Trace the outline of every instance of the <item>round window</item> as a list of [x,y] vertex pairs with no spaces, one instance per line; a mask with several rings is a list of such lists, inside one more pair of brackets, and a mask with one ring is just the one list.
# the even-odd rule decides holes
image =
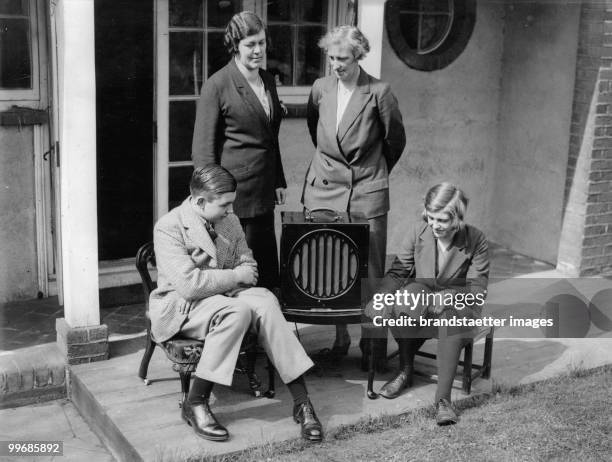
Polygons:
[[464,49],[468,42],[473,30],[475,22],[476,0],[390,0],[386,3],[385,14],[385,21],[390,43],[397,54],[409,67],[420,70],[431,71],[444,68],[457,58]]

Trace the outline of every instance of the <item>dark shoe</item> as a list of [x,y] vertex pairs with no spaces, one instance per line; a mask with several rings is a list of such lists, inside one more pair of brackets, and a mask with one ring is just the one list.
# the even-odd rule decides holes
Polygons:
[[453,406],[448,400],[444,399],[440,399],[437,404],[436,421],[438,425],[445,425],[456,424],[459,418],[456,411]]
[[182,417],[194,430],[197,436],[212,441],[225,441],[229,438],[229,434],[226,428],[219,423],[210,409],[208,402],[200,403],[192,405],[187,399],[182,406]]
[[294,406],[293,413],[294,422],[301,424],[301,434],[304,439],[311,441],[318,442],[322,440],[323,436],[322,426],[309,400],[305,403]]
[[412,386],[412,371],[408,369],[402,369],[396,377],[384,384],[379,393],[382,397],[389,399],[393,399],[399,396],[404,389]]

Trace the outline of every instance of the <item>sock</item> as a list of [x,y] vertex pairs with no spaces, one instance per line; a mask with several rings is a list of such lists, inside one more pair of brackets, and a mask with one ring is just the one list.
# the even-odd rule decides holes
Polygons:
[[309,398],[308,399],[308,394],[303,376],[301,376],[293,381],[288,383],[287,386],[293,398],[294,405],[298,406],[307,402]]
[[196,376],[193,381],[191,385],[187,400],[192,404],[201,404],[205,402],[209,399],[214,383]]

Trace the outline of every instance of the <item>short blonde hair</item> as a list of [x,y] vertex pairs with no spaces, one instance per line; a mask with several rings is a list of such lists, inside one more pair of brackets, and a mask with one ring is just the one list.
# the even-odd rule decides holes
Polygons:
[[347,46],[351,51],[356,60],[360,60],[364,58],[370,50],[369,41],[356,26],[343,25],[334,28],[326,34],[319,40],[318,45],[320,48],[327,52],[330,46],[336,44],[343,46]]
[[469,200],[465,195],[463,191],[454,185],[448,182],[443,182],[430,188],[425,196],[424,207],[422,214],[423,219],[427,222],[427,213],[446,213],[451,217],[452,227],[458,227],[463,223]]

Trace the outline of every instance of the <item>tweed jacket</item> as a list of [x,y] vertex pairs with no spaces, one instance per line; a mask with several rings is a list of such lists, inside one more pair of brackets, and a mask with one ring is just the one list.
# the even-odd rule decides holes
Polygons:
[[[488,243],[483,233],[475,227],[464,223],[455,235],[444,266],[438,269],[436,276],[436,270],[437,242],[430,227],[425,222],[419,222],[409,228],[405,239],[390,268],[376,290],[377,293],[394,293],[413,280],[423,284],[433,291],[439,291],[443,290],[450,293],[469,292],[486,296],[488,283],[489,270]],[[371,318],[382,313],[372,309],[370,302],[366,307],[365,314]]]
[[357,85],[350,99],[336,133],[337,95],[338,84],[335,75],[319,79],[313,84],[307,107],[307,121],[310,134],[316,149],[306,175],[302,198],[302,202],[306,208],[328,207],[339,211],[360,212],[371,218],[385,214],[389,209],[389,173],[400,157],[406,144],[405,132],[397,101],[388,84],[375,79],[360,68]]
[[269,119],[260,102],[233,59],[229,63],[208,79],[203,85],[196,115],[192,147],[192,158],[196,168],[211,163],[220,164],[232,173],[238,183],[234,205],[234,213],[240,218],[248,218],[262,215],[273,211],[275,204],[275,188],[287,187],[282,164],[278,140],[278,135],[282,116],[282,112],[273,76],[264,70],[259,71],[266,90],[271,112]]
[[214,225],[218,237],[214,243],[204,225],[204,221],[195,212],[188,198],[183,203],[159,219],[154,228],[154,246],[156,257],[158,276],[158,287],[150,294],[149,313],[154,338],[158,341],[165,341],[178,333],[187,316],[178,312],[177,303],[180,298],[195,301],[219,294],[224,294],[239,288],[238,278],[233,268],[243,264],[255,265],[255,261],[247,244],[238,218],[232,213]]

